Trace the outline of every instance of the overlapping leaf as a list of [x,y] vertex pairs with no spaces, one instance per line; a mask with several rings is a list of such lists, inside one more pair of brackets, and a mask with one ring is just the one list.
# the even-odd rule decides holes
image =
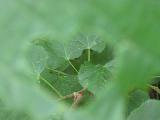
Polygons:
[[98,52],[102,52],[103,49],[104,51],[105,46],[105,42],[102,40],[97,37],[99,36],[93,35],[88,36],[82,35],[72,40],[66,41],[52,39],[46,38],[41,38],[34,41],[35,44],[43,46],[49,53],[55,55],[55,57],[60,57],[65,60],[68,61],[68,60],[77,58],[81,56],[83,50],[87,49],[92,50],[94,50]]
[[50,70],[46,70],[40,75],[44,78],[57,90],[58,90],[61,95],[63,96],[68,95],[74,92],[81,90],[82,87],[81,86],[78,82],[77,76],[71,75],[63,75]]
[[28,55],[28,59],[30,62],[30,64],[35,72],[39,75],[45,68],[47,62],[48,56],[47,52],[42,48],[38,46],[32,45],[29,50]]
[[137,90],[135,91],[134,91],[131,93],[129,95],[128,110],[127,113],[129,114],[135,109],[139,107],[140,105],[148,100],[149,100],[149,96],[147,92],[141,90]]
[[108,77],[109,79],[109,74],[110,74],[108,70],[102,66],[100,65],[94,65],[90,63],[86,62],[88,63],[85,63],[85,64],[81,66],[78,76],[80,84],[84,87],[86,87],[87,85],[88,89],[89,90],[94,93],[98,92],[98,91],[106,85],[107,81]]

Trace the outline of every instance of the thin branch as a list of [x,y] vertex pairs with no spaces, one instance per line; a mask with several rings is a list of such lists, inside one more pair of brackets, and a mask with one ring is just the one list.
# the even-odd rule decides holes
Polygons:
[[82,93],[87,90],[87,87],[85,87],[79,91],[75,92],[71,94],[64,96],[60,99],[58,100],[60,101],[65,100],[71,98],[73,98],[75,94],[76,93]]

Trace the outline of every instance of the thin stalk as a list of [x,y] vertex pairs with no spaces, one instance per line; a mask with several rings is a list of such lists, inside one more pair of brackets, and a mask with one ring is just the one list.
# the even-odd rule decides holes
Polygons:
[[78,72],[78,71],[75,67],[70,61],[69,59],[68,61],[69,63],[76,72],[77,74]]
[[61,98],[63,98],[63,97],[59,91],[52,85],[44,78],[41,76],[38,77],[45,82],[57,95]]
[[67,76],[68,74],[58,70],[53,69],[46,67],[47,69],[57,73],[60,74]]
[[90,62],[91,56],[91,52],[89,48],[88,50],[88,62]]

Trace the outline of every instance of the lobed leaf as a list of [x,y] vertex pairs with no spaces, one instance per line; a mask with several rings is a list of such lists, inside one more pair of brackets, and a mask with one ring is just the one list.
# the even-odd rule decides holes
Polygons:
[[109,77],[109,71],[101,65],[94,65],[90,63],[86,62],[88,63],[83,64],[80,69],[78,76],[80,84],[84,87],[86,87],[87,85],[88,90],[94,93],[96,93],[106,85],[107,81],[107,80]]

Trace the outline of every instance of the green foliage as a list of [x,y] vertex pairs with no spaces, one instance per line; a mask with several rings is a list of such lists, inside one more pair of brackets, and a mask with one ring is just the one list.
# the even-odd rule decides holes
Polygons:
[[150,120],[154,119],[155,120],[159,120],[159,115],[160,117],[158,110],[159,112],[160,103],[159,101],[151,100],[148,101],[141,105],[138,109],[134,110],[132,114],[128,117],[128,120],[137,120],[141,119]]
[[106,80],[109,79],[109,71],[107,71],[107,69],[100,65],[94,65],[90,63],[85,63],[85,64],[81,66],[78,76],[80,84],[84,87],[87,86],[88,90],[94,93],[95,93],[101,90],[109,81]]
[[[137,120],[141,119],[152,120],[159,120],[159,109],[160,101],[149,100],[148,91],[152,78],[160,73],[160,63],[159,65],[160,55],[159,51],[160,43],[159,41],[160,37],[160,2],[157,0],[141,0],[137,1],[129,0],[82,0],[78,1],[36,0],[16,0],[12,1],[8,0],[0,0],[0,9],[1,13],[0,20],[0,34],[1,38],[0,53],[0,120],[18,120],[16,119],[24,120],[85,120]],[[81,32],[86,34],[77,34]]]
[[140,90],[135,90],[137,91],[133,91],[133,92],[129,94],[128,109],[128,114],[130,114],[130,112],[131,112],[135,109],[137,108],[143,103],[148,100],[149,100],[149,96],[147,92]]

